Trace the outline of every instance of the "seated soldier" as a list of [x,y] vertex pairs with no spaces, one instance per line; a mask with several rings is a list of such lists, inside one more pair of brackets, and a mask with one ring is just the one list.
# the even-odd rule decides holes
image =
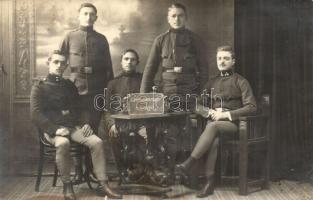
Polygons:
[[70,152],[70,140],[79,143],[88,147],[90,151],[95,175],[99,181],[98,193],[101,197],[106,195],[111,198],[122,198],[122,195],[120,195],[111,190],[108,184],[108,178],[106,174],[106,170],[105,155],[103,146],[103,142],[99,137],[95,135],[89,124],[79,124],[77,120],[80,114],[77,106],[78,92],[74,84],[69,80],[62,78],[63,73],[66,67],[66,57],[59,51],[54,51],[49,57],[47,62],[49,69],[49,73],[44,81],[41,81],[32,87],[30,103],[31,107],[32,121],[44,132],[44,136],[49,142],[55,146],[56,150],[56,164],[61,176],[61,179],[63,183],[63,190],[64,198],[68,200],[72,200],[76,199],[73,189],[70,177],[70,163],[71,159]]
[[230,46],[222,46],[217,49],[217,65],[220,72],[219,72],[218,76],[211,78],[204,87],[205,90],[209,90],[213,89],[214,94],[210,96],[210,102],[212,102],[211,108],[206,112],[199,113],[203,116],[208,119],[205,129],[198,140],[189,158],[181,164],[176,165],[176,170],[179,172],[184,174],[188,172],[195,163],[208,152],[208,157],[206,157],[205,174],[207,181],[203,188],[197,195],[197,197],[202,198],[214,193],[214,171],[217,155],[218,136],[222,134],[224,136],[233,136],[238,133],[238,118],[242,116],[253,115],[256,111],[256,102],[250,85],[246,79],[234,72],[235,54]]
[[[112,145],[112,148],[116,163],[123,182],[127,182],[131,180],[135,180],[143,175],[143,168],[142,164],[146,151],[147,135],[145,126],[142,124],[128,123],[121,125],[117,125],[111,115],[119,112],[123,112],[126,108],[125,102],[128,94],[133,93],[139,93],[142,75],[136,72],[136,67],[139,63],[139,57],[137,52],[132,49],[126,49],[121,56],[121,61],[122,73],[113,80],[108,83],[106,97],[109,107],[109,112],[106,112],[105,117],[105,127],[108,129],[109,139]],[[120,102],[115,105],[114,102]]]

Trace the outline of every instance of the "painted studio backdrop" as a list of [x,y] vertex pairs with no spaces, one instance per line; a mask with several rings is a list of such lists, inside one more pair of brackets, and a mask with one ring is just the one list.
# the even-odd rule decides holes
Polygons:
[[[95,24],[95,30],[105,35],[109,41],[115,76],[119,73],[120,54],[124,48],[133,48],[139,52],[140,58],[140,66],[137,70],[142,72],[154,38],[168,29],[167,16],[167,8],[171,2],[167,1],[152,0],[148,1],[138,0],[117,0],[113,1],[107,0],[93,0],[92,3],[98,8],[98,18]],[[79,0],[65,0],[43,1],[35,0],[36,22],[36,76],[42,77],[47,73],[46,58],[49,52],[57,47],[65,33],[78,27],[78,8],[83,1]],[[188,20],[187,26],[198,34],[208,44],[210,40],[215,42],[217,29],[212,29],[212,25],[209,26],[208,20],[213,20],[217,12],[209,12],[211,7],[217,4],[213,0],[206,1],[202,0],[192,1],[181,1],[187,6],[189,19]],[[210,64],[214,64],[215,54],[209,55],[213,60]],[[213,52],[216,45],[209,44],[212,48]],[[224,13],[230,8],[224,7]],[[225,38],[228,44],[230,39]],[[227,34],[232,35],[232,30]]]

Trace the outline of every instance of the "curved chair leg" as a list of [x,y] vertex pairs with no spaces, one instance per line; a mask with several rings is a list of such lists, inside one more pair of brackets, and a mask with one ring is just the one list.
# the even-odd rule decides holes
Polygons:
[[52,186],[55,187],[56,187],[56,185],[58,174],[58,169],[56,164],[55,163],[54,171],[53,182]]
[[36,181],[35,190],[37,193],[39,190],[41,180],[43,168],[44,158],[44,147],[40,142],[40,157],[38,165],[37,177]]

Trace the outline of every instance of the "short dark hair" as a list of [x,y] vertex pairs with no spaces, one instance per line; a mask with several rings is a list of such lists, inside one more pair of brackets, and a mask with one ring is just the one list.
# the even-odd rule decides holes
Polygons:
[[187,10],[185,6],[183,4],[179,3],[175,3],[171,4],[168,8],[168,12],[173,8],[179,8],[183,10],[186,16],[187,16]]
[[81,9],[85,7],[89,7],[94,9],[94,10],[97,15],[97,9],[93,4],[86,2],[87,3],[82,3],[79,8],[78,11],[80,12]]
[[231,53],[233,59],[235,59],[235,53],[232,47],[228,45],[223,45],[225,46],[220,46],[217,48],[217,52],[222,51],[226,51]]
[[54,50],[50,52],[47,60],[47,65],[49,65],[50,60],[51,62],[52,56],[52,55],[56,54],[57,55],[64,56],[66,59],[66,55],[62,52],[59,50]]
[[139,55],[134,49],[128,48],[130,49],[126,49],[122,52],[121,57],[121,62],[123,58],[123,57],[126,53],[130,52],[134,54],[137,60],[137,64],[139,64]]

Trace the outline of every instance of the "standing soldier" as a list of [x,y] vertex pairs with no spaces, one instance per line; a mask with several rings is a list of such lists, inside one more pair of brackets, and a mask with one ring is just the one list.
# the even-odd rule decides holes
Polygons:
[[[79,95],[78,99],[80,108],[82,112],[80,119],[81,123],[89,123],[93,131],[97,134],[102,112],[95,109],[94,106],[94,97],[98,94],[102,94],[104,89],[109,81],[109,80],[113,79],[113,74],[111,58],[108,41],[105,36],[97,32],[92,28],[97,18],[97,9],[92,3],[82,3],[79,9],[79,27],[76,29],[68,33],[60,43],[59,50],[67,57],[69,64],[71,75],[70,73],[70,78],[77,88]],[[76,166],[76,181],[81,181],[82,173]]]
[[94,131],[97,132],[101,116],[101,112],[97,111],[94,107],[93,103],[95,94],[102,94],[104,89],[109,81],[109,80],[113,79],[113,74],[111,58],[108,41],[105,36],[97,32],[92,28],[97,18],[97,9],[92,3],[83,3],[79,9],[79,28],[68,33],[62,41],[60,47],[61,52],[67,56],[71,73],[70,78],[74,83],[78,89],[81,109],[83,110],[83,116],[82,120],[89,123]]
[[168,9],[168,15],[167,17],[170,28],[168,31],[160,35],[155,39],[147,62],[145,68],[140,91],[144,93],[152,91],[153,82],[160,66],[162,72],[160,86],[163,93],[167,95],[175,95],[198,94],[200,87],[206,83],[208,76],[208,67],[201,40],[196,34],[184,27],[187,20],[187,12],[185,6],[179,3],[174,3]]
[[[168,9],[168,14],[167,18],[170,28],[168,31],[158,36],[154,41],[144,71],[143,78],[141,84],[140,92],[144,93],[151,92],[155,77],[158,71],[162,71],[159,87],[161,92],[168,96],[169,104],[169,109],[173,111],[181,111],[189,108],[193,103],[187,99],[187,94],[198,94],[200,88],[206,83],[208,76],[208,68],[204,50],[203,43],[197,35],[185,27],[187,19],[187,11],[184,5],[177,3],[173,3]],[[175,119],[177,120],[167,122],[164,127],[161,128],[165,134],[165,142],[169,156],[167,156],[169,161],[168,166],[171,174],[173,171],[177,148],[177,136],[182,131],[180,127],[184,126],[186,124],[179,124],[179,122],[185,123],[185,120]],[[177,97],[179,98],[177,102]]]

